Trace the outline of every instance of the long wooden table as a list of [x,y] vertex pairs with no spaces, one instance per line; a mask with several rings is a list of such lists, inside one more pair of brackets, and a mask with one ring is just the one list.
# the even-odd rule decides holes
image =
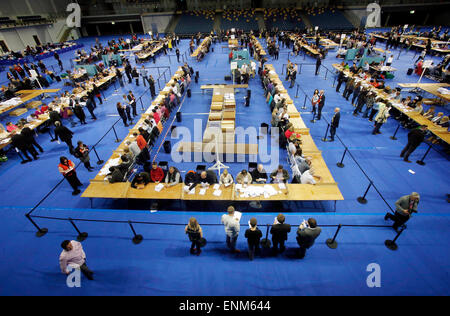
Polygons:
[[0,105],[0,114],[2,114],[20,106],[37,97],[43,94],[48,93],[55,93],[59,91],[61,89],[46,89],[44,90],[21,90],[16,92],[16,93],[20,98],[21,99],[20,103],[14,105],[4,106]]

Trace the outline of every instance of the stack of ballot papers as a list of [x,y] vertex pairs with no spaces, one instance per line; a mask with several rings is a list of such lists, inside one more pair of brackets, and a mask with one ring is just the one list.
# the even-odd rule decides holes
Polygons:
[[267,199],[268,198],[275,195],[279,194],[279,192],[275,190],[274,186],[269,185],[261,186],[249,186],[245,187],[240,184],[237,184],[236,187],[237,193],[240,198],[254,198],[262,196]]
[[109,174],[110,173],[109,168],[114,166],[118,166],[120,163],[120,158],[114,158],[116,159],[112,159],[107,162],[104,167],[100,170],[99,175],[103,175],[105,176]]
[[155,186],[155,190],[156,192],[160,192],[164,187],[165,186],[161,183],[159,183],[159,184]]

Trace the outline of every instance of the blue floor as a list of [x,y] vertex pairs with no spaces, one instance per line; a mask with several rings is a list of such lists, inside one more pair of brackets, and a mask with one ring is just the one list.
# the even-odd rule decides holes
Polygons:
[[[190,256],[183,226],[149,225],[135,224],[136,231],[144,236],[143,243],[136,246],[131,243],[132,234],[128,224],[77,222],[81,230],[89,233],[89,238],[83,242],[89,265],[96,273],[96,282],[83,281],[80,289],[67,288],[64,276],[59,273],[58,265],[59,245],[62,240],[75,238],[73,227],[67,222],[37,219],[38,224],[49,229],[49,233],[41,239],[34,237],[35,229],[23,216],[61,179],[57,169],[59,156],[68,154],[66,146],[51,142],[48,134],[40,134],[37,139],[45,151],[39,160],[22,166],[16,154],[8,153],[9,160],[0,166],[1,214],[0,235],[2,239],[0,278],[0,295],[53,295],[448,295],[450,280],[448,243],[450,239],[447,195],[449,171],[448,157],[431,149],[425,160],[426,165],[405,164],[398,155],[406,142],[407,129],[399,128],[396,141],[389,139],[397,127],[397,122],[392,118],[383,126],[381,135],[373,136],[371,122],[352,116],[353,107],[332,88],[333,78],[330,74],[324,80],[324,73],[314,77],[314,66],[305,65],[296,80],[310,96],[315,88],[324,89],[327,97],[323,115],[329,120],[336,105],[342,109],[341,123],[337,133],[392,208],[399,196],[415,191],[421,194],[419,213],[408,223],[408,227],[398,240],[399,249],[394,253],[384,246],[384,240],[394,238],[395,234],[391,228],[343,228],[338,237],[339,248],[331,251],[325,244],[325,240],[333,236],[336,227],[325,227],[315,246],[302,261],[292,258],[295,246],[295,226],[289,237],[287,254],[279,257],[258,258],[249,263],[244,252],[236,257],[225,252],[224,232],[221,226],[203,226],[208,244],[199,258]],[[347,153],[342,170],[336,166],[344,151],[342,143],[321,142],[327,125],[323,120],[312,124],[309,103],[307,110],[301,110],[305,98],[299,91],[299,97],[294,100],[345,199],[337,203],[336,213],[332,213],[334,203],[291,203],[282,207],[289,209],[286,222],[296,225],[309,216],[314,216],[320,225],[352,224],[385,225],[383,215],[389,209],[372,187],[367,195],[368,204],[359,204],[355,199],[363,194],[370,182]],[[96,200],[92,210],[88,199],[72,196],[70,186],[65,182],[35,211],[34,215],[95,219],[149,221],[184,224],[194,215],[201,224],[218,224],[224,207],[211,204],[200,205],[191,212],[166,211],[182,207],[173,203],[155,213],[149,213],[150,201],[139,203],[110,200]],[[216,44],[214,53],[209,53],[201,63],[189,62],[200,75],[199,83],[192,85],[192,98],[185,98],[181,108],[183,120],[174,124],[192,129],[194,119],[202,119],[205,127],[211,101],[211,94],[201,92],[199,85],[209,83],[224,83],[223,77],[229,73],[227,52],[221,50],[221,44]],[[137,98],[146,91],[142,84],[137,88],[133,83],[115,93],[114,86],[105,91],[106,101],[96,109],[97,121],[88,120],[88,125],[74,127],[74,141],[81,140],[94,145],[118,118],[115,107],[123,92],[132,90]],[[251,80],[252,99],[249,109],[243,106],[244,90],[237,92],[237,127],[259,127],[261,122],[270,122],[270,114],[258,77]],[[398,52],[394,50],[396,58],[393,64],[399,70],[390,84],[416,82],[418,77],[405,75],[413,62],[414,52],[402,53],[397,61]],[[381,288],[368,288],[366,266],[377,262],[381,267]],[[270,212],[256,214],[244,206],[243,224],[252,216],[256,216],[260,224],[272,223],[279,206],[274,205]],[[100,157],[105,161],[117,146],[114,135],[110,132],[96,149]],[[159,139],[152,152],[157,161],[170,161],[170,156],[157,148],[165,140],[170,139],[173,145],[179,140],[168,137]],[[92,164],[97,167],[94,173],[88,173],[81,165],[78,169],[79,178],[86,185],[101,167],[96,165],[95,155],[91,154]],[[177,69],[176,58],[159,55],[156,66],[170,66],[172,75]],[[289,50],[282,49],[279,60],[271,61],[280,77]],[[229,163],[233,176],[247,166],[246,162]],[[428,148],[423,143],[410,158],[418,161]],[[331,51],[323,64],[330,69],[332,64],[339,61]],[[121,124],[117,124],[118,138],[123,138],[129,131]],[[195,168],[196,163],[184,163],[177,166],[184,172]],[[292,60],[299,63],[314,63],[312,58],[299,56]],[[68,65],[73,51],[61,55],[64,65]],[[237,244],[241,250],[247,249],[242,233]],[[148,92],[143,98],[144,108],[149,107],[151,100]],[[88,38],[79,41],[89,48],[95,39]],[[183,39],[180,50],[183,54],[188,48],[188,41]],[[285,151],[281,150],[277,159],[285,165]],[[51,58],[44,61],[48,66],[55,62]],[[296,89],[292,88],[289,93],[294,98]],[[157,76],[157,69],[152,69],[153,77]],[[10,118],[2,117],[2,124]],[[432,82],[425,77],[422,82]],[[62,86],[54,83],[51,88]]]

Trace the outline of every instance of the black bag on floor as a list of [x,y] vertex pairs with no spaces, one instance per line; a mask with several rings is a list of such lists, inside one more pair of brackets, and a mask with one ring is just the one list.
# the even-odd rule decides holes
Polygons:
[[413,69],[411,68],[410,67],[407,71],[407,75],[411,75],[413,73]]
[[201,238],[200,241],[200,247],[202,247],[202,248],[206,246],[207,242],[208,241],[204,238]]
[[226,81],[231,81],[232,79],[232,77],[230,76],[225,76],[224,79]]
[[191,89],[188,89],[187,91],[187,95],[190,99],[191,95]]

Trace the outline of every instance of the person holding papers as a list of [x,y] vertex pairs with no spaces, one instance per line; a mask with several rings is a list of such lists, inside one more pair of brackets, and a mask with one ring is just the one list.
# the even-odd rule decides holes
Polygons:
[[234,181],[232,175],[230,174],[229,173],[227,169],[225,169],[220,177],[219,184],[224,186],[227,187],[234,183]]
[[291,227],[289,224],[285,224],[285,217],[284,215],[280,213],[275,219],[274,223],[271,228],[270,232],[272,235],[273,249],[272,247],[273,253],[275,256],[279,253],[283,253],[285,249],[285,241],[286,241],[288,237],[287,236],[290,231],[291,231]]
[[144,189],[147,184],[150,183],[150,174],[146,172],[141,172],[135,176],[131,184],[131,187],[137,189]]
[[229,206],[227,210],[227,214],[222,215],[221,221],[224,225],[226,236],[226,242],[227,246],[231,251],[233,253],[240,253],[240,250],[236,249],[236,244],[237,240],[240,230],[240,225],[239,221],[242,214],[239,212],[235,212],[234,206]]
[[284,169],[282,165],[280,165],[279,164],[278,169],[271,173],[270,178],[271,176],[272,182],[273,183],[277,184],[280,183],[287,183],[290,177],[288,171]]
[[262,237],[262,233],[257,226],[257,222],[256,218],[251,218],[249,222],[249,229],[247,229],[245,233],[245,237],[247,238],[248,247],[248,251],[250,260],[254,259],[255,252],[259,253],[260,249],[259,244],[260,244],[260,240]]
[[313,178],[317,178],[319,182],[322,178],[318,175],[316,175],[314,169],[310,168],[312,169],[307,170],[301,174],[301,183],[304,184],[316,184],[316,180]]
[[321,228],[317,226],[317,221],[313,218],[309,218],[308,220],[301,223],[297,231],[297,235],[296,239],[299,246],[299,258],[301,259],[305,258],[306,250],[313,246],[316,239],[321,233]]
[[268,178],[267,173],[264,169],[262,164],[259,164],[256,169],[253,170],[251,174],[252,175],[253,183],[258,184],[264,184],[267,182]]
[[236,180],[237,183],[243,185],[247,185],[252,183],[252,177],[248,172],[248,171],[244,169],[237,175]]

